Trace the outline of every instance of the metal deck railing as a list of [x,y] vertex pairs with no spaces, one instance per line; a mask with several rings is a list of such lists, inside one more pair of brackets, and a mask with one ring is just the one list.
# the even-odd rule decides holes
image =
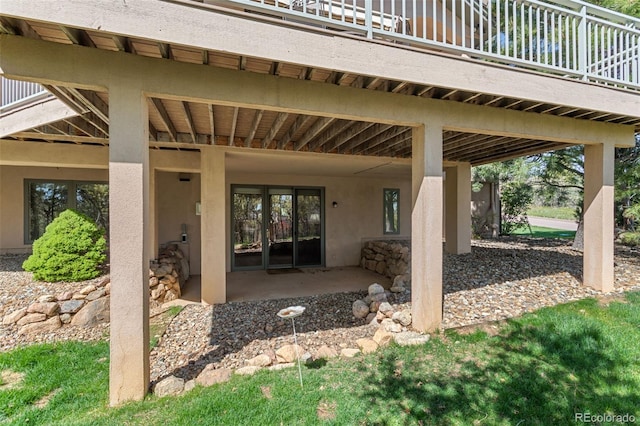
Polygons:
[[26,106],[44,99],[52,95],[40,84],[29,82],[13,80],[2,77],[0,77],[1,92],[0,105],[0,114],[8,112]]
[[633,90],[640,90],[640,19],[621,14],[577,0],[553,0],[545,2],[536,0],[269,0],[224,0],[205,2],[229,5],[301,23],[358,34],[371,39],[382,39],[410,45],[465,55],[511,66],[521,67],[567,77],[606,84]]

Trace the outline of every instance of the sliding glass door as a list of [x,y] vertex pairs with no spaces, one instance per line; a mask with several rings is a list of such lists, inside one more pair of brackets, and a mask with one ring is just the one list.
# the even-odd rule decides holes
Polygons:
[[248,186],[234,186],[232,188],[233,270],[249,269],[288,268],[303,266],[322,266],[324,262],[324,249],[323,188],[315,188]]

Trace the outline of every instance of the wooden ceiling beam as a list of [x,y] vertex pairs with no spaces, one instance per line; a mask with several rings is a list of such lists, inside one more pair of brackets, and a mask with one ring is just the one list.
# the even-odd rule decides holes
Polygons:
[[300,140],[297,141],[294,146],[294,150],[298,151],[304,147],[315,137],[335,121],[337,119],[330,117],[319,117],[316,121],[305,133]]
[[234,146],[235,142],[234,140],[237,127],[237,124],[239,112],[239,107],[234,107],[233,112],[233,116],[230,131],[230,135],[228,141],[228,146]]
[[248,135],[245,139],[244,143],[245,147],[250,147],[251,143],[254,138],[264,113],[264,110],[257,110],[254,116],[254,118]]
[[181,101],[180,104],[182,108],[183,113],[185,116],[185,121],[194,144],[197,140],[195,123],[194,123],[192,115],[187,101]]
[[359,122],[354,125],[350,127],[347,131],[339,135],[331,141],[323,146],[324,152],[330,152],[340,147],[352,138],[376,124],[372,122]]
[[214,108],[213,104],[208,104],[207,106],[208,108],[209,124],[211,136],[211,144],[215,146],[215,123]]
[[407,128],[402,126],[393,126],[382,132],[378,134],[373,138],[360,145],[355,149],[352,150],[352,153],[357,154],[362,153],[366,154],[376,147],[385,143],[389,139],[394,137],[403,132],[407,131]]
[[58,26],[65,35],[73,44],[87,47],[96,48],[95,44],[86,31],[78,29],[66,27],[67,26]]
[[320,134],[309,143],[309,150],[314,151],[319,147],[321,148],[328,142],[342,133],[356,122],[349,120],[337,120],[334,124],[327,128],[324,132]]
[[169,135],[172,142],[177,142],[177,132],[175,127],[173,123],[168,114],[168,113],[161,100],[157,98],[150,98],[152,107],[153,106],[160,117],[164,128],[165,128]]
[[394,126],[390,125],[382,124],[377,123],[364,131],[360,133],[344,144],[339,151],[342,153],[348,151],[353,151],[357,147],[370,139],[387,130]]
[[262,141],[262,148],[267,148],[280,130],[284,124],[289,115],[288,113],[282,112],[279,113],[266,136]]
[[277,145],[277,149],[283,149],[290,142],[297,132],[307,124],[315,116],[303,115],[299,115],[296,119],[291,127],[287,131],[285,135],[278,141]]

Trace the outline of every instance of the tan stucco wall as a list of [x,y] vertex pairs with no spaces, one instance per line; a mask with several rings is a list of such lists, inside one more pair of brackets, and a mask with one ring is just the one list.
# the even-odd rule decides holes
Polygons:
[[99,181],[107,182],[108,178],[108,171],[100,169],[90,169],[42,167],[6,166],[0,166],[0,253],[6,253],[27,252],[31,250],[31,245],[24,244],[24,179]]
[[182,224],[186,224],[187,230],[187,244],[178,243],[178,247],[187,255],[190,261],[190,270],[192,274],[200,274],[200,254],[201,250],[200,225],[200,216],[196,215],[196,204],[200,199],[200,173],[184,174],[190,176],[190,181],[179,181],[180,173],[157,171],[156,176],[156,194],[158,225],[158,244],[162,245],[172,241],[181,241]]
[[[379,238],[409,238],[411,234],[411,183],[410,178],[401,179],[397,178],[327,177],[319,176],[287,175],[235,173],[228,172],[226,178],[227,185],[226,198],[226,206],[230,205],[231,184],[245,184],[325,187],[325,244],[326,267],[335,267],[359,264],[362,239]],[[383,188],[400,188],[400,235],[383,235]],[[227,229],[231,229],[231,211],[227,208],[226,217]],[[228,249],[227,254],[227,270],[231,270],[231,261]],[[230,233],[226,232],[226,247],[230,247]],[[331,206],[335,200],[338,204],[337,209]]]

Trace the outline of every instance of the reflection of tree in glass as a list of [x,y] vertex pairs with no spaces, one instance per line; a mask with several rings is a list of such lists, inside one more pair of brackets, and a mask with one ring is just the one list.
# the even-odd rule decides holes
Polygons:
[[60,213],[67,208],[68,189],[66,184],[46,183],[38,183],[34,182],[29,185],[29,191],[30,211],[29,217],[30,223],[29,232],[29,236],[32,241],[37,239],[43,234],[46,227]]
[[235,244],[246,245],[260,243],[261,239],[262,213],[262,194],[234,194],[233,201],[234,205],[235,225],[234,236]]
[[272,242],[281,241],[291,241],[292,237],[291,221],[292,211],[292,196],[289,194],[284,194],[280,195],[271,195],[270,204],[271,202],[270,233],[270,239]]
[[79,184],[76,188],[76,210],[84,214],[93,219],[98,226],[106,230],[107,239],[109,234],[109,217],[108,213],[109,201],[109,197],[108,184]]
[[395,189],[384,189],[384,227],[385,225],[384,233],[398,233],[398,210],[399,194],[399,190]]
[[309,237],[320,237],[320,197],[316,195],[298,195],[297,197],[297,214],[298,218],[297,222],[298,228],[298,239],[301,239]]

